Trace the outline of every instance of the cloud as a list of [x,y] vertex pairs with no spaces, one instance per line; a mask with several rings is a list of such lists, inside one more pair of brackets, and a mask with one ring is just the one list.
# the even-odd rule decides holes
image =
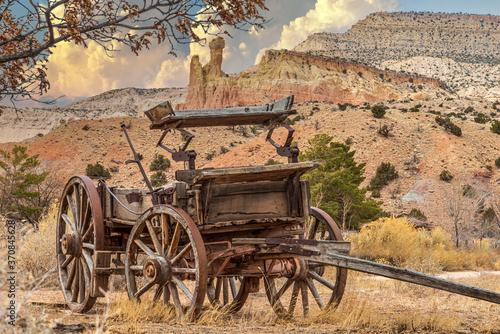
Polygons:
[[304,16],[298,17],[282,28],[280,39],[275,43],[269,47],[260,50],[256,58],[255,63],[259,62],[266,49],[291,49],[306,39],[311,34],[324,31],[331,32],[342,32],[348,29],[359,20],[364,18],[370,13],[380,11],[394,11],[399,9],[401,4],[396,0],[318,0],[314,8],[308,11]]

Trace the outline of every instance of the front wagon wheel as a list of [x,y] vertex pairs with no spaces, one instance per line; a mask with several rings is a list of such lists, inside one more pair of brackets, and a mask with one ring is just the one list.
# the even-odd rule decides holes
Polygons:
[[151,208],[141,215],[131,231],[126,248],[125,273],[129,298],[133,300],[159,302],[173,306],[177,313],[179,320],[183,319],[192,320],[201,310],[204,301],[207,285],[207,260],[205,247],[200,233],[196,225],[189,216],[182,210],[169,205],[160,205]]
[[98,193],[91,179],[85,176],[73,176],[66,185],[60,202],[56,228],[56,245],[57,261],[60,281],[64,297],[70,309],[75,312],[86,312],[90,310],[96,301],[96,297],[91,294],[92,286],[95,282],[94,271],[94,255],[96,246],[103,242],[103,218]]
[[[296,317],[301,307],[304,317],[312,310],[321,310],[325,308],[338,305],[342,298],[347,280],[347,269],[336,267],[330,267],[322,265],[309,261],[300,261],[292,258],[290,262],[294,261],[296,266],[302,269],[296,271],[301,273],[295,277],[271,278],[264,278],[264,283],[266,292],[268,299],[276,314],[282,318],[289,318]],[[341,232],[337,225],[329,215],[320,209],[311,206],[311,213],[306,222],[305,239],[323,240],[344,241]]]

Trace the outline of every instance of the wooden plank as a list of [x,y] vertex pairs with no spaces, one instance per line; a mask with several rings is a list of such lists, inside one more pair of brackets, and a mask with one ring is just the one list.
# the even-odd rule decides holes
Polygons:
[[320,166],[320,163],[308,162],[300,162],[298,163],[283,164],[243,167],[221,168],[213,169],[187,170],[182,170],[176,171],[176,179],[191,184],[202,184],[213,179],[214,184],[234,183],[241,182],[274,181],[284,180],[296,172],[299,176],[307,172]]
[[211,207],[208,213],[208,219],[204,222],[208,224],[217,222],[247,219],[256,219],[284,217],[288,216],[288,200],[286,192],[278,192],[274,192],[241,194],[229,196],[220,196],[212,197],[210,205]]
[[310,185],[308,180],[301,180],[300,183],[300,187],[301,195],[300,199],[301,209],[301,215],[302,217],[306,217],[310,216]]
[[[146,194],[148,190],[140,188],[113,188],[113,193],[119,200],[122,203],[128,208],[133,211],[139,213],[143,212],[152,206],[151,195]],[[139,216],[130,212],[124,208],[113,198],[109,199],[114,202],[112,206],[113,211],[112,216],[119,219],[127,221],[136,221]],[[128,203],[126,195],[132,193],[141,193],[143,198],[142,202],[138,202]]]
[[318,256],[303,257],[301,256],[296,256],[308,261],[345,268],[367,273],[430,287],[458,294],[495,303],[500,305],[500,293],[487,290],[435,277],[418,272],[406,269],[391,266],[337,254],[333,252],[329,252]]
[[[155,107],[148,111],[151,115],[146,115],[153,121],[149,129],[165,129],[195,127],[222,126],[229,126],[258,124],[269,125],[272,123],[278,123],[284,120],[289,116],[298,113],[291,109],[293,102],[293,96],[289,96],[272,104],[259,106],[213,109],[189,110],[172,111],[162,107],[162,105]],[[157,116],[165,115],[160,118],[153,116],[153,111],[157,109],[161,111]]]
[[[256,231],[260,229],[272,229],[281,228],[281,234],[286,232],[282,229],[290,228],[294,226],[299,226],[305,222],[305,218],[295,217],[297,218],[283,217],[277,218],[249,219],[234,221],[215,222],[215,223],[197,226],[202,234],[209,234],[233,232],[246,231]],[[264,235],[268,237],[272,235]]]

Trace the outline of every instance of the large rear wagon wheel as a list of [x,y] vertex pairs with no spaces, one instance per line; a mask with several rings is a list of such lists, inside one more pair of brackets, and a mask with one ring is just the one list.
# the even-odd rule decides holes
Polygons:
[[[285,278],[264,278],[264,283],[267,296],[270,303],[277,315],[282,318],[290,318],[295,317],[298,309],[297,304],[302,304],[302,311],[305,317],[312,310],[321,310],[325,308],[338,305],[343,295],[347,278],[347,269],[335,267],[328,267],[309,261],[304,261],[294,260],[294,266],[298,268],[295,277]],[[306,230],[304,237],[306,239],[344,241],[341,232],[337,225],[329,215],[320,209],[311,206],[311,213],[306,222]]]
[[171,305],[175,308],[179,319],[191,320],[200,312],[204,301],[207,285],[207,260],[204,242],[196,225],[189,216],[182,210],[169,205],[159,205],[149,209],[139,217],[130,234],[127,244],[125,262],[125,273],[129,298],[133,300],[159,302]]
[[97,299],[91,293],[94,282],[94,253],[96,248],[103,247],[104,243],[103,237],[103,216],[98,193],[91,179],[85,176],[73,176],[66,185],[60,202],[56,228],[56,248],[59,276],[64,297],[70,309],[76,312],[88,312],[92,307]]

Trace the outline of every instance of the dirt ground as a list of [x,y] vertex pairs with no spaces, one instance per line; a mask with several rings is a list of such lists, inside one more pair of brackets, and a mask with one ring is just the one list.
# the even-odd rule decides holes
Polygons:
[[[500,333],[500,305],[388,279],[374,279],[374,276],[354,272],[350,272],[346,292],[338,309],[328,313],[313,314],[308,318],[299,317],[285,321],[277,318],[270,307],[262,287],[259,292],[251,295],[242,310],[233,315],[220,314],[192,323],[178,323],[151,316],[133,317],[123,315],[122,308],[135,307],[126,301],[126,294],[124,290],[112,292],[108,300],[99,299],[93,309],[85,314],[76,314],[67,309],[61,292],[52,289],[26,292],[21,296],[20,301],[24,300],[17,327],[23,332],[41,333],[43,327],[47,332],[62,333],[74,332],[95,333],[284,333],[400,333],[404,332],[433,333]],[[500,292],[500,272],[472,273],[452,273],[444,276],[448,279]]]

